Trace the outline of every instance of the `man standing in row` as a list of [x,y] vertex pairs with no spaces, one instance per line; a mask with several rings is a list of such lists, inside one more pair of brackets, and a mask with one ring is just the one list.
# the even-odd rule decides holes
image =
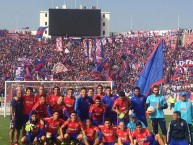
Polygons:
[[75,109],[77,112],[78,118],[79,116],[84,125],[86,123],[86,119],[89,118],[89,108],[93,103],[94,105],[94,100],[93,102],[92,98],[88,97],[87,94],[87,89],[85,88],[81,88],[80,96],[76,99],[75,104]]
[[153,112],[146,111],[148,112],[146,113],[148,113],[152,123],[153,131],[153,132],[155,135],[158,134],[158,122],[159,124],[161,129],[164,142],[166,145],[166,137],[167,133],[165,117],[164,114],[163,109],[166,109],[168,106],[166,101],[164,97],[165,96],[160,95],[159,92],[159,88],[158,86],[154,86],[153,89],[153,94],[147,97],[146,104],[147,106],[151,106],[153,107],[155,111]]
[[181,100],[180,100],[177,102],[176,103],[174,109],[174,111],[179,111],[181,114],[181,118],[185,120],[187,123],[189,127],[189,130],[191,130],[192,123],[193,117],[193,107],[192,103],[188,100],[187,101],[186,96],[185,94],[181,96]]
[[146,97],[140,94],[140,89],[139,87],[135,87],[134,89],[134,93],[131,99],[131,110],[135,113],[138,120],[142,121],[145,125],[145,126],[149,125],[147,123],[145,111],[146,109]]
[[10,113],[10,120],[11,118],[10,123],[10,143],[12,144],[14,143],[13,139],[14,137],[14,132],[15,134],[15,138],[16,136],[15,143],[18,143],[20,134],[20,130],[22,129],[23,122],[22,118],[23,120],[23,102],[21,96],[21,90],[17,90],[16,95],[11,102]]

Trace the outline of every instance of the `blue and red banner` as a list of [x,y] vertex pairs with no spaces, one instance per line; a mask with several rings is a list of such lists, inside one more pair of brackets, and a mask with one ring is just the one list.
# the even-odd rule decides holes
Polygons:
[[96,44],[95,57],[95,61],[98,63],[100,63],[103,57],[102,53],[103,49],[103,45],[102,40],[98,39],[96,39]]
[[43,34],[48,27],[47,26],[45,27],[40,26],[37,31],[36,34],[35,38],[42,38],[43,36]]
[[40,72],[43,67],[43,66],[46,61],[46,57],[43,57],[41,60],[36,62],[35,65],[35,71],[36,71]]

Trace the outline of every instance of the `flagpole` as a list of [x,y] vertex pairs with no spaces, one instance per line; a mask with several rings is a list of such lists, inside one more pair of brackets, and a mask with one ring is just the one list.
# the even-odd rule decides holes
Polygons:
[[76,0],[75,1],[75,10],[76,8]]
[[16,22],[16,30],[18,30],[19,23],[19,19],[17,15]]
[[180,22],[179,17],[179,13],[178,15],[178,32],[179,30],[180,25],[179,27],[180,23],[179,20]]
[[132,21],[132,15],[131,18],[131,31],[132,29],[132,24],[133,26]]
[[52,9],[53,7],[53,0],[52,1]]
[[97,1],[97,10],[98,8],[98,0]]

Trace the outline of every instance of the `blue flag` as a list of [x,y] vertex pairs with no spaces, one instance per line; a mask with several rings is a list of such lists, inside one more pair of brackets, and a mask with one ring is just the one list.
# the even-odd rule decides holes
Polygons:
[[102,71],[104,67],[108,62],[109,59],[107,58],[104,60],[97,66],[91,71],[94,72],[102,72]]
[[157,85],[162,83],[163,74],[164,64],[163,44],[163,40],[161,40],[158,45],[154,48],[154,50],[148,59],[148,60],[143,70],[142,71],[141,75],[140,75],[138,80],[136,84],[136,86],[140,87],[140,91],[142,95],[148,95],[150,89],[152,85],[156,84]]
[[36,71],[40,72],[43,67],[43,66],[46,61],[46,57],[43,57],[43,58],[35,63],[35,71]]
[[44,31],[48,28],[47,26],[45,27],[40,26],[37,31],[36,34],[35,38],[42,38],[43,36]]

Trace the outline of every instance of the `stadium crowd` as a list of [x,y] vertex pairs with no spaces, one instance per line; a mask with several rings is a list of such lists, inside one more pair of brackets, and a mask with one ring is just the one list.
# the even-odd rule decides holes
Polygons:
[[[132,37],[125,35],[120,35],[115,37],[111,37],[111,41],[103,43],[103,48],[101,52],[103,59],[109,58],[104,68],[101,73],[94,73],[93,69],[99,65],[95,58],[95,41],[92,39],[92,54],[89,56],[93,59],[87,59],[85,55],[84,45],[82,41],[73,41],[69,39],[63,41],[64,50],[66,49],[69,51],[55,51],[56,44],[55,39],[43,39],[40,41],[30,34],[30,32],[12,34],[5,30],[0,30],[0,57],[2,58],[0,62],[1,67],[0,74],[1,78],[0,79],[1,84],[0,89],[2,94],[4,91],[4,81],[9,80],[17,80],[16,73],[17,67],[22,66],[23,68],[21,71],[22,74],[19,80],[55,80],[78,81],[101,80],[114,80],[114,87],[119,90],[123,90],[128,93],[136,82],[140,73],[153,49],[159,41],[160,38],[165,39],[164,51],[165,65],[164,75],[165,83],[171,86],[182,86],[177,90],[184,89],[184,85],[189,88],[192,83],[192,66],[187,66],[187,71],[176,71],[176,61],[191,59],[193,54],[193,46],[178,47],[178,38],[176,33],[173,37],[170,33],[166,36],[156,36],[155,34],[151,36],[143,35],[136,37]],[[53,72],[53,68],[58,62],[63,64],[68,70],[62,73]],[[41,69],[36,69],[37,65],[43,58],[47,58],[42,64]]]
[[[167,84],[170,91],[174,92],[182,90],[190,91],[192,82],[192,66],[188,65],[178,68],[177,61],[185,61],[192,58],[193,52],[193,46],[189,45],[185,46],[178,46],[178,35],[174,35],[169,34],[165,36],[149,35],[142,35],[135,37],[131,37],[128,35],[119,35],[115,37],[110,37],[111,41],[103,41],[103,47],[100,52],[103,59],[99,63],[95,58],[95,40],[91,38],[92,46],[89,60],[86,55],[83,41],[63,40],[64,51],[55,51],[56,43],[55,39],[44,39],[40,40],[36,39],[29,32],[21,33],[11,33],[6,30],[0,30],[0,55],[1,59],[0,64],[1,68],[0,73],[0,86],[1,94],[4,94],[4,82],[7,80],[17,80],[17,70],[19,66],[20,70],[19,80],[32,81],[50,80],[83,81],[88,81],[92,80],[96,81],[113,80],[114,84],[113,92],[119,92],[111,95],[112,91],[110,87],[105,88],[105,93],[101,85],[97,87],[97,93],[95,96],[93,88],[82,88],[79,97],[73,98],[73,88],[68,90],[67,96],[61,96],[59,87],[53,87],[53,95],[49,96],[43,93],[43,87],[39,88],[39,95],[34,96],[32,88],[26,88],[25,93],[18,89],[11,103],[10,144],[19,143],[19,130],[23,127],[21,142],[28,144],[39,143],[44,142],[50,145],[49,141],[61,144],[69,143],[69,139],[73,140],[71,144],[75,142],[86,145],[95,144],[113,145],[114,144],[120,145],[137,144],[141,145],[160,144],[179,144],[185,145],[191,143],[190,133],[192,117],[192,105],[188,100],[184,99],[184,94],[181,95],[182,99],[174,107],[173,121],[169,125],[167,133],[165,118],[163,110],[167,108],[167,103],[163,96],[158,94],[159,88],[154,86],[153,90],[153,94],[147,97],[140,95],[140,89],[135,87],[138,76],[143,68],[155,46],[157,45],[161,38],[164,39],[164,84]],[[63,64],[68,70],[58,73],[53,68],[58,63]],[[151,118],[153,131],[151,133],[147,128],[146,113]],[[105,59],[106,61],[101,72],[94,71]],[[125,97],[125,93],[131,92],[134,88],[134,93],[131,100]],[[161,129],[162,136],[158,134],[158,123]],[[16,140],[12,139],[16,133]],[[99,38],[103,40],[107,38]],[[129,111],[133,113],[128,114]]]

